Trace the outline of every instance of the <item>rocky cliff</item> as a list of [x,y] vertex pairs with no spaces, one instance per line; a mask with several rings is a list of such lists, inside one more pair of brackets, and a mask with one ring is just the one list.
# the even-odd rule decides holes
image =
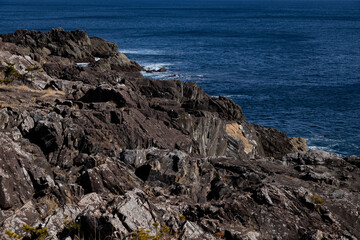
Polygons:
[[141,67],[118,51],[117,45],[96,37],[89,37],[85,31],[66,31],[57,28],[47,33],[20,30],[12,34],[0,35],[0,174],[0,239],[23,237],[27,239],[264,239],[360,239],[360,158],[354,156],[345,158],[321,151],[308,151],[303,138],[289,138],[285,133],[247,122],[241,108],[228,98],[209,96],[193,82],[165,81],[144,78],[140,73]]

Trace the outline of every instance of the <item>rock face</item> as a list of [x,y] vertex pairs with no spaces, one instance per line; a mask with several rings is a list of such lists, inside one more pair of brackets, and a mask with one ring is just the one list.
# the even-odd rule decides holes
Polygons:
[[21,30],[16,31],[14,34],[6,34],[0,35],[4,42],[10,42],[22,47],[32,58],[41,59],[45,62],[59,59],[59,57],[69,59],[78,62],[95,62],[98,58],[101,66],[106,64],[113,69],[127,69],[135,71],[141,70],[135,62],[131,62],[124,54],[119,53],[117,45],[97,37],[90,37],[82,30],[67,32],[60,28],[58,28],[46,33],[33,31]]
[[2,239],[18,236],[34,239],[41,236],[56,239],[145,239],[153,237],[164,239],[360,239],[359,197],[360,183],[359,158],[355,156],[344,158],[321,151],[309,151],[303,138],[289,138],[285,133],[247,122],[241,108],[228,98],[209,96],[193,82],[165,81],[144,78],[140,73],[141,67],[117,51],[117,45],[96,37],[90,37],[83,31],[67,31],[58,28],[47,33],[20,30],[13,34],[0,35],[0,77],[4,80],[0,86],[0,234]]

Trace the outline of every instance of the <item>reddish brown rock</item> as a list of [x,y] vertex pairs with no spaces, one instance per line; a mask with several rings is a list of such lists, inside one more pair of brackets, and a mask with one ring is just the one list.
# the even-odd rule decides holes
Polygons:
[[290,239],[360,239],[359,204],[359,158],[355,156],[344,158],[320,151],[307,151],[304,139],[290,138],[284,133],[247,122],[241,108],[228,98],[210,96],[193,82],[146,79],[140,73],[141,67],[118,52],[116,44],[94,37],[90,37],[83,31],[66,32],[60,28],[46,33],[21,30],[13,34],[1,35],[0,48],[1,73],[4,68],[13,66],[17,73],[10,85],[0,85],[0,235],[2,240],[6,229],[24,236],[23,223],[39,228],[47,227],[49,237],[56,239],[96,239],[130,239],[130,234],[144,228],[153,237],[161,230],[169,239]]

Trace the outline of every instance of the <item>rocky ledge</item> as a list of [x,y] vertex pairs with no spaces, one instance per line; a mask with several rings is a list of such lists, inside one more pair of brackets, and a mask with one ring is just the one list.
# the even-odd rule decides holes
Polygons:
[[0,35],[0,224],[1,239],[103,239],[360,239],[360,158],[355,156],[343,158],[323,151],[308,151],[304,138],[291,138],[277,130],[247,122],[241,108],[228,98],[209,96],[193,82],[163,81],[144,78],[140,73],[141,67],[118,51],[117,45],[96,37],[89,37],[84,30],[68,32],[61,29],[55,29],[47,33],[20,30],[12,34]]

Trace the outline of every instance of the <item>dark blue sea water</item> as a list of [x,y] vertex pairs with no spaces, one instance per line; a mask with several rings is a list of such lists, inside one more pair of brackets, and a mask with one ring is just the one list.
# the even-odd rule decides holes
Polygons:
[[192,80],[197,82],[210,94],[214,96],[222,95],[230,97],[243,108],[248,121],[280,129],[291,136],[304,136],[311,147],[335,152],[344,155],[360,154],[360,1],[237,1],[223,0],[203,1],[199,0],[187,1],[161,0],[155,1],[102,1],[98,3],[87,1],[52,1],[0,0],[0,33],[13,32],[17,29],[47,31],[53,28],[62,27],[67,30],[84,29],[91,35],[96,35],[117,43],[120,50],[130,58],[149,68],[164,67],[168,69],[166,73],[147,75],[154,78]]

